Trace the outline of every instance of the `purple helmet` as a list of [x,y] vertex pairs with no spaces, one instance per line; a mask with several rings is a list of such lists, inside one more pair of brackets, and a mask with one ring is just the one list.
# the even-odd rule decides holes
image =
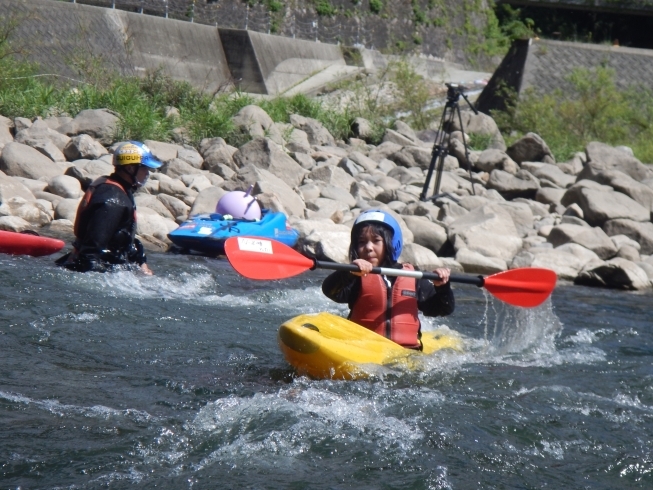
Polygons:
[[222,196],[217,203],[216,212],[223,215],[230,215],[235,219],[240,219],[259,220],[261,217],[261,208],[255,198],[249,195],[249,190],[247,193],[242,191],[231,191]]

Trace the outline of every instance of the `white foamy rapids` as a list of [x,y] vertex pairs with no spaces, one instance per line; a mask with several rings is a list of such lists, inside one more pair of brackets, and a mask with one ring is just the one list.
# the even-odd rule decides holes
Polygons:
[[[184,427],[192,434],[191,438],[210,439],[217,449],[196,464],[196,471],[216,463],[242,464],[248,460],[254,465],[270,466],[294,459],[327,441],[332,441],[336,444],[361,446],[367,444],[384,457],[407,457],[425,434],[417,426],[417,418],[405,417],[401,420],[386,413],[393,406],[397,404],[396,393],[383,394],[384,388],[375,385],[373,399],[367,394],[339,394],[329,390],[330,382],[299,382],[291,387],[272,394],[259,393],[249,398],[228,397],[206,405],[195,418]],[[417,403],[434,404],[433,398]],[[413,396],[421,396],[416,391]]]
[[339,314],[346,317],[349,309],[346,304],[339,304],[332,301],[323,294],[321,288],[317,287],[309,287],[305,289],[285,289],[271,290],[259,293],[254,299],[259,303],[270,304],[270,307],[280,310],[284,310],[300,314],[305,314],[316,313],[326,311],[335,314]]
[[111,273],[88,273],[82,274],[69,272],[65,273],[66,278],[77,286],[83,286],[85,289],[99,291],[108,296],[113,297],[180,299],[190,301],[196,301],[200,298],[206,298],[215,295],[217,284],[213,275],[207,271],[184,272],[176,275],[163,275],[147,276],[133,271],[119,271]]
[[136,423],[143,423],[155,421],[157,419],[144,411],[129,409],[119,410],[104,406],[99,405],[88,407],[62,404],[57,400],[36,400],[22,395],[0,391],[0,399],[5,400],[11,403],[29,406],[46,411],[56,416],[64,418],[79,416],[98,420],[121,419]]

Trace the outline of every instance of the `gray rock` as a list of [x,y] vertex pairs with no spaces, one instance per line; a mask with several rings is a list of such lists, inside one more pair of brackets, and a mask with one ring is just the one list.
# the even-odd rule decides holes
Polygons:
[[508,267],[506,261],[500,258],[494,257],[488,257],[480,253],[466,248],[458,250],[455,257],[456,261],[462,265],[466,273],[491,274],[507,270]]
[[164,164],[172,160],[177,158],[180,150],[184,150],[184,146],[164,142],[160,142],[152,140],[145,140],[144,143],[150,150],[154,156]]
[[77,211],[78,206],[80,201],[79,199],[61,199],[55,206],[55,219],[66,219],[74,222],[76,217]]
[[[389,159],[400,166],[410,168],[416,167],[422,169],[428,169],[431,158],[431,151],[426,148],[411,146],[405,146],[400,150],[388,156]],[[452,170],[458,167],[458,161],[453,157],[447,156],[449,159],[447,167],[447,170]]]
[[545,180],[561,188],[565,188],[569,187],[575,183],[576,179],[574,176],[564,173],[557,165],[545,163],[533,162],[522,162],[521,168],[528,171],[541,181]]
[[564,213],[564,216],[573,217],[583,219],[584,215],[583,211],[578,204],[574,203],[573,203],[567,207]]
[[640,254],[636,248],[627,244],[623,244],[619,249],[617,253],[617,257],[623,258],[632,262],[640,262]]
[[511,145],[505,152],[515,161],[520,164],[523,162],[534,162],[555,163],[555,159],[548,146],[540,136],[532,132],[527,134]]
[[[292,187],[300,184],[307,173],[308,172],[286,154],[277,144],[266,138],[256,138],[243,146],[234,154],[233,158],[237,165],[242,168],[251,164],[268,171],[285,182]],[[346,187],[348,189],[352,182],[349,182]],[[340,168],[339,170],[344,173]]]
[[306,203],[307,210],[305,214],[308,219],[322,219],[326,218],[331,219],[335,222],[339,221],[339,219],[332,219],[336,216],[342,216],[343,213],[349,210],[349,206],[341,202],[332,199],[320,197],[310,202]]
[[399,262],[404,263],[408,263],[419,269],[430,271],[444,266],[444,264],[440,258],[432,251],[425,247],[416,243],[410,243],[403,247]]
[[203,172],[185,161],[177,158],[173,159],[169,160],[161,167],[159,171],[163,174],[168,176],[174,179],[178,178],[183,175],[194,174],[199,175]]
[[307,134],[310,144],[315,145],[327,145],[331,146],[335,145],[335,141],[333,137],[325,127],[317,120],[294,114],[290,116],[290,122],[294,127],[303,131]]
[[403,148],[403,146],[392,142],[384,142],[379,145],[369,152],[368,157],[380,164],[382,160],[386,159]]
[[645,208],[653,211],[653,189],[644,184],[637,181],[628,175],[618,170],[607,170],[590,173],[587,173],[586,178],[604,185],[607,185],[620,192],[630,197]]
[[584,285],[622,289],[635,290],[639,290],[647,288],[651,286],[651,282],[645,271],[634,263],[620,257],[616,257],[597,267],[584,271],[576,278],[575,283]]
[[592,142],[587,145],[586,150],[587,160],[582,171],[578,176],[578,180],[589,179],[591,175],[607,170],[618,170],[628,175],[635,180],[640,182],[653,177],[653,171],[643,164],[638,160],[627,153],[603,143],[596,142]]
[[233,159],[233,156],[239,149],[229,145],[221,138],[213,138],[211,139],[204,139],[200,144],[200,152],[204,159],[202,167],[204,169],[222,176],[218,170],[218,166],[222,165],[226,166],[236,171],[238,167]]
[[344,157],[339,162],[337,166],[353,177],[356,177],[360,173],[364,171],[363,167],[358,165],[348,158]]
[[355,207],[356,203],[356,199],[346,190],[340,187],[327,184],[322,186],[319,192],[321,197],[335,200],[346,205],[349,209]]
[[163,217],[172,220],[176,218],[170,211],[163,203],[162,201],[155,196],[138,192],[134,197],[137,208],[140,212],[143,208],[148,208],[156,212]]
[[157,199],[166,207],[177,223],[180,223],[186,220],[188,217],[191,207],[181,200],[172,196],[164,194],[158,194]]
[[15,216],[0,216],[0,230],[7,231],[20,232],[33,229],[33,226],[27,221],[22,218]]
[[63,150],[63,153],[67,159],[71,161],[81,159],[88,159],[92,160],[100,158],[103,155],[108,154],[108,151],[99,143],[90,136],[86,134],[82,134],[72,138]]
[[181,159],[195,168],[200,169],[203,167],[204,160],[201,154],[194,149],[185,147],[178,150],[177,154],[177,158]]
[[27,200],[34,200],[34,196],[28,187],[27,187],[18,179],[12,178],[0,173],[0,204],[1,204],[15,197],[18,197]]
[[616,219],[604,222],[603,228],[607,235],[611,236],[618,235],[624,235],[640,244],[640,253],[646,255],[653,254],[653,223],[649,222],[641,222],[625,219]]
[[52,217],[46,208],[41,204],[33,199],[27,200],[20,197],[14,197],[3,202],[0,206],[0,216],[12,216],[20,218],[28,222],[32,225],[39,226],[45,225],[51,221]]
[[601,259],[608,259],[615,256],[618,250],[605,232],[599,227],[590,228],[569,224],[561,224],[553,228],[547,239],[551,243],[556,247],[571,242],[582,246],[594,252]]
[[481,152],[474,166],[478,169],[489,173],[496,169],[498,169],[514,175],[519,171],[519,167],[515,161],[504,152],[496,149],[488,149]]
[[[570,243],[552,250],[544,250],[535,254],[535,257],[531,265],[533,267],[550,269],[556,272],[558,278],[567,280],[571,280],[575,279],[583,268],[590,263],[601,263],[600,259],[592,252],[577,244]],[[532,252],[536,249],[532,248],[529,250]]]
[[641,248],[640,244],[625,235],[615,235],[610,237],[618,250],[622,245],[628,245],[634,248],[639,252]]
[[566,191],[564,189],[546,188],[541,188],[536,191],[535,197],[535,201],[545,204],[554,204],[552,205],[560,204],[563,197]]
[[33,179],[38,179],[42,177],[48,179],[63,174],[63,170],[38,151],[26,145],[14,142],[15,143],[8,143],[2,150],[2,154],[0,157],[0,169],[9,176],[18,176]]
[[49,180],[46,191],[61,197],[68,199],[76,199],[80,197],[82,193],[81,183],[73,177],[65,175],[59,175]]
[[[12,120],[3,116],[0,116],[0,150],[8,143],[15,141],[12,134],[12,128],[14,128],[15,124]],[[27,120],[30,122],[31,126],[31,121]]]
[[355,179],[348,174],[342,169],[333,165],[323,165],[312,170],[307,176],[309,178],[316,182],[320,182],[337,186],[349,191]]
[[366,172],[371,172],[376,169],[378,165],[377,162],[367,156],[359,151],[354,151],[349,154],[349,159],[351,160],[360,166],[363,167]]
[[609,191],[581,184],[589,181],[580,181],[567,190],[561,201],[563,205],[568,206],[574,203],[578,204],[583,211],[586,221],[593,226],[600,226],[608,220],[621,219],[628,219],[636,221],[650,221],[650,209],[646,209],[626,195],[615,191],[608,187]]
[[385,132],[382,140],[384,143],[387,142],[393,143],[402,146],[412,146],[418,144],[421,146],[421,143],[418,143],[414,140],[410,139],[396,131],[388,128]]
[[288,151],[293,152],[305,154],[310,154],[311,150],[311,146],[308,137],[307,133],[294,127],[288,138],[286,145],[285,145]]
[[540,188],[540,185],[536,178],[526,171],[521,170],[515,175],[513,175],[501,170],[493,170],[490,175],[490,178],[487,184],[488,189],[496,189],[505,199],[512,199],[520,197],[529,199],[533,199]]
[[51,141],[62,152],[70,140],[69,137],[54,130],[49,127],[42,121],[37,120],[28,128],[20,131],[16,134],[14,142],[26,144],[29,142],[35,144],[40,141]]
[[498,205],[492,205],[472,210],[467,214],[457,219],[448,226],[448,237],[457,251],[463,248],[468,248],[488,257],[500,258],[506,262],[510,261],[522,247],[522,241],[509,213]]
[[413,234],[414,243],[418,244],[426,248],[439,255],[443,250],[448,240],[446,229],[439,225],[430,221],[426,216],[402,215],[407,226]]
[[471,111],[466,110],[461,111],[462,127],[461,129],[459,120],[455,117],[452,126],[452,131],[464,131],[469,134],[487,135],[492,137],[489,144],[489,148],[497,149],[502,151],[506,150],[505,142],[496,123],[492,117],[480,112],[477,114]]
[[35,141],[30,140],[26,141],[27,145],[32,147],[50,159],[55,162],[66,162],[66,157],[62,151],[50,140],[37,140]]
[[533,262],[535,258],[534,254],[525,250],[520,251],[513,259],[509,265],[509,269],[523,268],[530,267]]
[[210,214],[216,212],[217,204],[219,200],[226,192],[225,190],[219,187],[212,186],[199,192],[190,210],[190,215],[205,214]]
[[87,134],[97,140],[104,145],[108,145],[112,144],[119,125],[119,117],[114,112],[107,109],[89,109],[81,111],[71,122],[62,125],[58,128],[58,132],[71,136],[82,134]]
[[175,230],[178,226],[175,221],[164,218],[154,211],[148,208],[144,208],[138,211],[137,232],[138,236],[152,236],[159,240],[169,244],[170,242],[167,236],[171,231]]
[[237,180],[239,187],[245,188],[254,183],[253,195],[264,193],[276,194],[279,200],[290,215],[304,217],[305,204],[301,197],[285,182],[270,172],[266,170],[253,165],[248,165],[239,169]]
[[303,153],[298,152],[294,152],[289,155],[297,162],[301,167],[305,169],[310,171],[316,166],[316,162],[310,155]]
[[368,120],[360,117],[356,117],[351,126],[352,132],[356,137],[366,141],[372,138],[374,133],[372,125]]

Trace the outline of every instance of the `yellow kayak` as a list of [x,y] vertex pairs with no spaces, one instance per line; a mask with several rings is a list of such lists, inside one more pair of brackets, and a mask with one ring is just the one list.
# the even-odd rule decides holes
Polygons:
[[422,333],[423,352],[407,349],[361,326],[341,317],[325,312],[321,313],[301,315],[291,319],[280,326],[278,338],[280,347],[287,361],[301,374],[320,379],[355,379],[368,377],[372,371],[370,367],[387,365],[408,369],[415,369],[419,364],[419,358],[443,349],[462,351],[463,342],[453,331]]

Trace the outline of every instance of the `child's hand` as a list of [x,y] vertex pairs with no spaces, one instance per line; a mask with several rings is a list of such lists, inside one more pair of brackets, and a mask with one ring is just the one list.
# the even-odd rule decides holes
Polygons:
[[432,281],[435,287],[436,286],[441,286],[449,282],[450,274],[450,269],[446,268],[439,268],[433,271],[433,272],[437,274],[440,278],[440,280],[434,280]]
[[360,272],[352,272],[352,274],[359,276],[365,276],[372,271],[373,267],[373,265],[369,262],[363,259],[356,259],[351,263],[358,266],[360,270]]

